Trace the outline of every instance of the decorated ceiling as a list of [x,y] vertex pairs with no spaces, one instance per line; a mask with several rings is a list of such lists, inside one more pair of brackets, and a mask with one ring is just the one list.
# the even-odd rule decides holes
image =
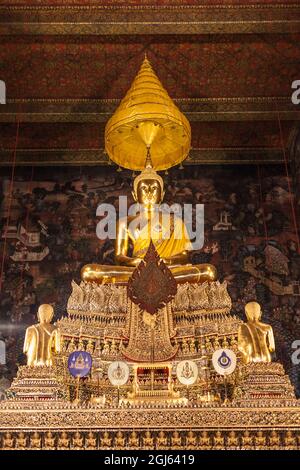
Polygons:
[[300,2],[268,0],[228,1],[123,0],[107,1],[16,0],[12,2],[0,1],[0,79],[5,81],[7,89],[7,105],[0,107],[0,160],[7,165],[11,164],[17,147],[15,157],[17,164],[107,164],[107,157],[103,151],[104,126],[131,84],[146,53],[162,83],[192,124],[192,149],[187,163],[275,163],[284,161],[284,150],[287,155],[300,117],[299,108],[291,103],[292,81],[299,79],[300,51]]

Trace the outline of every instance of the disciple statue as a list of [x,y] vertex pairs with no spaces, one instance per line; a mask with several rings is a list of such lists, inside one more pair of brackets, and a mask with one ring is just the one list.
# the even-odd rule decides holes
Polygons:
[[140,212],[135,216],[130,216],[120,219],[117,226],[117,234],[115,248],[115,254],[116,266],[92,264],[85,265],[82,269],[81,274],[82,280],[96,283],[117,282],[126,282],[147,252],[151,239],[159,256],[169,268],[178,282],[198,282],[213,281],[217,279],[217,275],[215,267],[209,264],[191,265],[189,261],[189,252],[192,248],[185,224],[180,217],[170,214],[166,217],[158,208],[164,196],[164,187],[163,180],[151,166],[147,165],[145,169],[135,178],[133,196],[139,204]]
[[261,317],[261,306],[256,302],[248,302],[245,307],[245,311],[247,319],[247,322],[241,325],[238,332],[238,348],[242,355],[242,359],[245,364],[257,362],[271,362],[271,353],[275,351],[275,345],[273,331],[271,326],[260,321]]
[[52,366],[52,360],[53,352],[60,352],[60,337],[59,330],[55,325],[51,324],[54,312],[52,306],[47,304],[41,304],[38,310],[38,317],[39,323],[31,326],[27,328],[25,338],[23,351],[27,356],[27,366]]

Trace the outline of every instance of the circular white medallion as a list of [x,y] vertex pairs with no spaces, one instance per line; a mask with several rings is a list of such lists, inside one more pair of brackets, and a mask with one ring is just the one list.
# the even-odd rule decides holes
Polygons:
[[112,385],[116,386],[120,386],[125,385],[129,378],[129,375],[130,371],[129,367],[126,362],[120,361],[115,361],[110,364],[108,368],[108,377]]
[[234,371],[236,367],[236,355],[232,350],[228,349],[218,349],[213,353],[212,360],[213,366],[216,372],[221,375],[228,375],[234,372]]
[[180,383],[187,386],[189,385],[193,385],[196,381],[198,377],[198,369],[197,364],[193,361],[189,360],[180,361],[177,365],[176,371],[177,377]]

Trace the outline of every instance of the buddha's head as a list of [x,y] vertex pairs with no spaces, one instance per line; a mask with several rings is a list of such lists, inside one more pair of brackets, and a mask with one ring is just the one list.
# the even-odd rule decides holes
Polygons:
[[259,321],[261,317],[261,309],[260,304],[254,301],[253,301],[246,304],[245,309],[246,316],[249,322],[250,321],[254,321],[252,322]]
[[47,304],[44,304],[40,305],[38,310],[38,314],[37,314],[39,322],[43,324],[44,323],[50,323],[53,317],[54,313],[53,307],[51,305]]
[[135,179],[133,184],[134,188],[133,195],[135,201],[147,207],[150,207],[156,204],[160,204],[164,196],[164,186],[163,179],[157,173],[154,169],[150,167],[146,167]]

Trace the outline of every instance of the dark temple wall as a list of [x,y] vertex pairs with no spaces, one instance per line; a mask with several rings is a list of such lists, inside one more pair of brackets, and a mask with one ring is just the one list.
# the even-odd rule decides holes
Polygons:
[[[128,172],[117,173],[115,167],[43,167],[17,168],[11,185],[11,169],[3,169],[1,181],[1,229],[0,256],[3,278],[0,306],[0,332],[6,339],[8,364],[2,371],[9,379],[15,372],[17,363],[23,363],[22,344],[26,326],[35,322],[38,305],[45,302],[54,304],[57,318],[65,313],[72,279],[79,280],[80,267],[88,262],[113,263],[113,242],[101,242],[96,236],[96,225],[100,219],[96,215],[96,207],[103,202],[111,202],[118,208],[118,196],[127,194],[131,203],[132,174]],[[192,254],[192,263],[211,262],[217,266],[220,279],[226,279],[233,302],[233,311],[243,317],[243,306],[247,301],[256,299],[262,304],[265,318],[273,324],[277,340],[277,355],[290,370],[290,348],[292,340],[300,338],[300,305],[299,274],[300,266],[296,232],[290,203],[298,204],[293,195],[289,193],[285,168],[278,165],[270,166],[202,166],[194,166],[182,170],[174,169],[164,176],[166,187],[165,201],[171,203],[176,202],[203,203],[205,207],[205,243],[203,249]],[[247,272],[248,263],[254,266],[261,279]],[[220,224],[221,218],[226,224]]]

